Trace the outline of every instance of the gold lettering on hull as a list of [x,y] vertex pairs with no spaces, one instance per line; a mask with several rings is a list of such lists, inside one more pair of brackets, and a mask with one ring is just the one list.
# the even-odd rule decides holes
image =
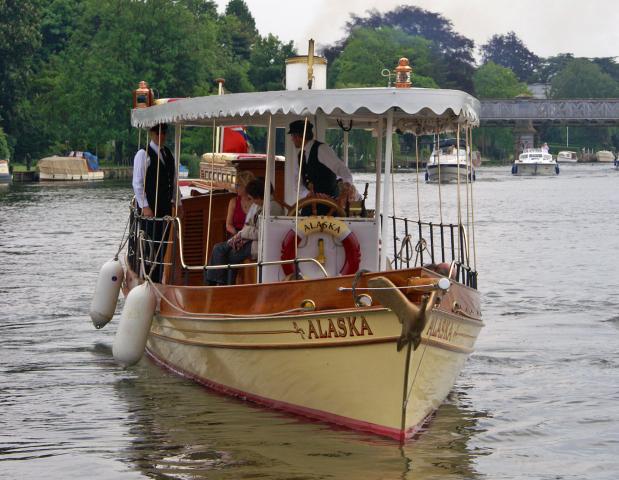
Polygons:
[[324,319],[308,319],[308,340],[327,338],[337,338],[370,336],[374,335],[372,330],[367,320],[364,316],[359,317],[355,316],[339,317],[335,319],[330,318]]

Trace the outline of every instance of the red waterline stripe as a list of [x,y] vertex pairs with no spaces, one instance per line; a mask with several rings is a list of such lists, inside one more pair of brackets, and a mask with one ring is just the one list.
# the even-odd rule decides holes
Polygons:
[[274,409],[346,427],[354,430],[368,432],[397,440],[401,442],[414,436],[425,422],[425,418],[419,425],[410,428],[405,431],[368,422],[358,420],[310,408],[271,399],[239,390],[204,378],[186,371],[170,364],[157,356],[146,347],[146,354],[157,364],[179,375],[192,380],[220,393],[256,403]]

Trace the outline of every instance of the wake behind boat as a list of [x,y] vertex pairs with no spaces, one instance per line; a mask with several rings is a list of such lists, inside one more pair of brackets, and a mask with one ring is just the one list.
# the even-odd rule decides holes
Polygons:
[[[472,211],[460,212],[458,220],[444,223],[392,214],[392,141],[396,129],[417,134],[435,134],[436,124],[470,139],[471,128],[479,124],[479,101],[460,91],[413,88],[382,88],[327,90],[298,90],[294,87],[287,91],[244,93],[186,99],[164,105],[132,110],[132,125],[144,129],[166,122],[175,125],[175,159],[180,158],[181,129],[240,124],[261,128],[267,133],[267,155],[217,166],[214,154],[204,158],[201,167],[208,193],[177,196],[181,209],[166,217],[150,220],[132,208],[128,253],[122,266],[119,256],[103,265],[90,311],[96,328],[101,328],[112,318],[121,281],[127,297],[114,342],[114,355],[119,364],[130,365],[140,360],[144,351],[158,364],[220,392],[300,415],[401,440],[411,437],[448,395],[483,326],[477,280],[473,217]],[[286,128],[299,118],[306,128],[310,120],[319,127],[318,138],[324,138],[325,131],[346,125],[376,132],[376,192],[371,209],[362,200],[342,204],[327,198],[300,198],[297,191],[302,168],[289,137],[284,161],[277,160],[274,149],[276,128]],[[276,216],[267,201],[260,215],[257,259],[230,265],[208,265],[214,245],[225,240],[227,207],[239,175],[248,169],[263,179],[266,193],[273,185],[273,197],[289,204],[288,211]],[[206,282],[209,272],[239,270],[235,283],[219,287]],[[149,225],[158,224],[167,230],[167,241],[157,242],[148,237]],[[472,183],[466,182],[454,194],[472,196]],[[159,264],[164,272],[159,282],[150,277]],[[318,215],[320,205],[328,211]]]
[[542,149],[526,149],[514,162],[512,166],[512,174],[519,176],[550,176],[559,174],[559,166],[557,162],[550,153]]

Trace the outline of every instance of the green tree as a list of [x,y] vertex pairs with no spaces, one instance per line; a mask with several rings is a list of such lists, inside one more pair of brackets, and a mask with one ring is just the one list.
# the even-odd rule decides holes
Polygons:
[[130,129],[128,124],[132,90],[136,88],[138,80],[146,80],[161,97],[191,96],[208,92],[213,88],[205,79],[211,79],[215,64],[212,45],[216,44],[216,28],[214,19],[196,17],[185,5],[169,0],[152,0],[145,2],[99,2],[95,0],[84,0],[84,13],[77,23],[76,31],[71,37],[70,46],[50,60],[49,91],[38,106],[57,127],[57,140],[68,140],[72,148],[94,149],[113,140],[116,147],[116,156],[119,160],[126,144],[135,145],[136,135]]
[[600,67],[588,59],[580,58],[570,61],[564,69],[553,77],[551,84],[551,89],[550,94],[552,98],[559,99],[563,98],[567,99],[572,98],[607,98],[619,96],[619,84],[609,75],[603,72]]
[[[0,5],[0,120],[5,127],[10,126],[19,98],[26,93],[26,88],[34,66],[34,57],[40,45],[41,36],[39,32],[40,26],[39,0],[1,0]],[[6,129],[11,134],[10,129]]]
[[337,88],[352,87],[386,86],[388,80],[381,75],[381,71],[386,68],[392,71],[397,65],[399,58],[406,57],[410,59],[413,70],[412,81],[414,86],[436,88],[438,84],[431,78],[432,70],[432,61],[431,42],[419,37],[411,36],[401,31],[391,28],[382,28],[375,30],[368,28],[358,28],[352,32],[344,49],[331,67],[329,83]]
[[8,144],[7,138],[2,128],[0,126],[0,159],[8,159],[10,156],[10,152]]
[[515,33],[512,31],[504,35],[493,35],[489,41],[480,48],[483,63],[493,62],[498,65],[511,69],[520,81],[528,81],[534,78],[540,66],[540,58],[528,49],[525,45]]
[[526,84],[519,82],[515,74],[511,69],[498,65],[490,61],[480,67],[475,73],[473,77],[473,82],[476,94],[480,98],[513,98],[521,94],[529,94]]
[[[360,28],[375,30],[385,28],[392,28],[403,32],[410,36],[423,38],[431,42],[431,47],[433,54],[434,71],[431,76],[438,85],[445,88],[458,88],[469,92],[473,90],[471,79],[474,70],[473,41],[453,31],[453,27],[451,22],[439,14],[427,11],[418,7],[402,5],[383,14],[375,10],[369,11],[366,16],[362,17],[352,14],[351,19],[347,24],[348,37],[339,41],[334,45],[323,49],[323,53],[331,64],[346,47],[351,39],[354,31]],[[417,63],[415,59],[411,59],[413,63]]]
[[[526,85],[518,81],[517,77],[510,69],[497,65],[490,61],[482,66],[474,73],[473,81],[478,98],[512,98],[518,95],[528,93]],[[511,128],[495,128],[481,127],[476,134],[476,144],[484,156],[505,160],[512,160],[515,140]]]
[[267,37],[259,38],[254,45],[251,52],[249,76],[254,87],[257,91],[265,91],[282,90],[284,87],[285,73],[285,60],[295,54],[293,42],[283,43],[274,35],[270,34]]

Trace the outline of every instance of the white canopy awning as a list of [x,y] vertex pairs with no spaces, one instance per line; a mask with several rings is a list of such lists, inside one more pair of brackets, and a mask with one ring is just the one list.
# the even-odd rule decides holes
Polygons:
[[285,126],[291,117],[322,114],[326,116],[330,125],[335,126],[338,119],[346,121],[352,120],[358,126],[376,121],[390,110],[394,110],[394,127],[419,134],[455,130],[457,125],[478,126],[480,105],[477,99],[461,91],[417,88],[402,89],[390,88],[349,89],[278,91],[232,94],[181,99],[164,104],[132,111],[131,121],[133,126],[145,128],[161,123],[207,125],[215,122],[217,126],[238,124],[247,125],[266,125],[271,114],[277,126]]

